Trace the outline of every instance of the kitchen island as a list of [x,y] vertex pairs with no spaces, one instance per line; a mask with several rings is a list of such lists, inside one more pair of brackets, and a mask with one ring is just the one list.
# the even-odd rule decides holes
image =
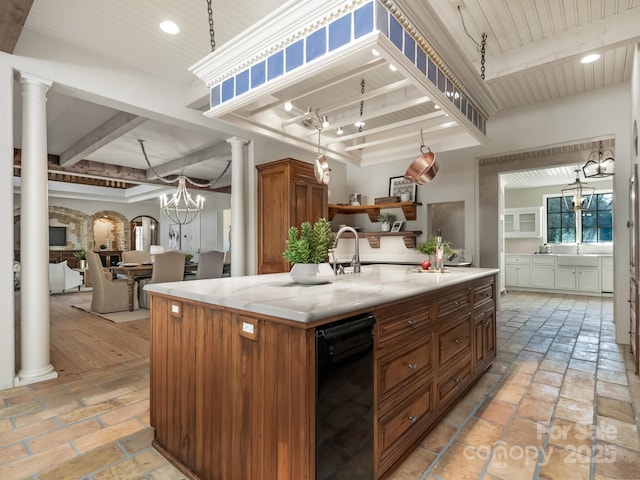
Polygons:
[[332,325],[343,326],[342,320],[366,317],[375,319],[369,367],[372,373],[368,387],[370,402],[359,396],[361,419],[371,424],[370,447],[353,445],[354,438],[368,439],[363,426],[353,431],[348,439],[338,436],[342,449],[339,456],[349,457],[351,478],[385,478],[396,468],[490,365],[495,356],[496,269],[459,268],[443,273],[416,273],[411,266],[375,265],[363,267],[362,273],[326,277],[327,283],[316,285],[293,284],[288,273],[148,285],[145,290],[151,295],[151,423],[155,430],[154,446],[191,479],[315,479],[317,463],[324,470],[318,478],[334,478],[330,468],[334,459],[319,448],[325,434],[318,419],[325,409],[318,401],[318,357],[315,337]]

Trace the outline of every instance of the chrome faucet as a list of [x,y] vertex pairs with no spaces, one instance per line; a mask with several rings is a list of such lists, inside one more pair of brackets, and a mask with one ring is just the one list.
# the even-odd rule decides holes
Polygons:
[[[357,231],[353,227],[349,226],[344,226],[339,229],[336,235],[334,246],[335,249],[342,234],[347,231],[353,233],[355,237],[355,251],[354,255],[352,259],[352,264],[354,273],[361,273],[361,266],[359,252],[359,237]],[[334,262],[333,269],[336,276],[338,274],[337,263],[335,251],[333,257]]]

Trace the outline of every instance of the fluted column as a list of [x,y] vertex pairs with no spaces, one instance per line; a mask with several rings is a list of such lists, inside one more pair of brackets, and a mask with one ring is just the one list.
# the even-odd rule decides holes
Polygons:
[[247,187],[246,156],[246,146],[248,141],[239,137],[233,137],[226,140],[231,146],[232,160],[231,203],[231,276],[242,276],[246,275],[246,251],[247,245],[246,241],[247,231],[247,227],[246,223],[248,216],[246,210]]
[[21,267],[21,367],[16,378],[16,385],[29,384],[58,377],[50,361],[50,326],[48,270],[49,257],[48,246],[48,194],[46,110],[47,92],[52,82],[24,73],[19,77],[22,88],[22,142],[21,165],[21,227],[20,231]]

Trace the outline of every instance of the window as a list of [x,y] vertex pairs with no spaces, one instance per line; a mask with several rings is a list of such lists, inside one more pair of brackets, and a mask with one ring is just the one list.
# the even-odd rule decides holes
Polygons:
[[[592,201],[589,209],[582,212],[582,222],[581,243],[601,243],[613,241],[613,196],[612,192],[597,193]],[[561,196],[547,198],[547,243],[576,243],[576,221],[575,212],[567,208]]]

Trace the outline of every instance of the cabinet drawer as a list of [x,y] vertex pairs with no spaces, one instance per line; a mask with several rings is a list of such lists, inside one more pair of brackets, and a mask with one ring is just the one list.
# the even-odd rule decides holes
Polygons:
[[471,350],[471,316],[469,312],[462,321],[457,322],[445,327],[445,329],[438,332],[438,368],[441,370],[448,367],[451,362],[462,352]]
[[378,365],[379,393],[380,399],[387,394],[400,384],[406,380],[424,372],[425,373],[433,369],[433,342],[434,334],[430,333],[424,341],[416,345],[408,350],[393,354],[379,360]]
[[529,261],[529,256],[505,255],[505,263],[508,264],[521,264],[528,265],[530,260]]
[[424,425],[424,421],[433,415],[432,384],[428,383],[405,403],[380,420],[378,432],[379,436],[379,446],[383,457],[390,448],[405,435],[410,435],[413,426],[420,428],[418,425]]
[[437,318],[439,319],[455,312],[463,310],[470,307],[471,301],[471,288],[465,288],[465,289],[437,299]]
[[378,332],[377,337],[377,342],[380,347],[384,346],[394,341],[401,341],[405,338],[412,340],[417,332],[432,324],[431,305],[431,301],[418,297],[415,302],[404,302],[392,308],[384,308],[376,311],[377,325]]
[[494,283],[492,280],[491,282],[476,286],[473,291],[473,304],[475,309],[478,309],[488,304],[492,304],[494,299]]
[[471,380],[471,357],[467,354],[458,364],[448,371],[438,377],[436,384],[436,407],[439,408],[446,406],[449,402],[453,401]]

